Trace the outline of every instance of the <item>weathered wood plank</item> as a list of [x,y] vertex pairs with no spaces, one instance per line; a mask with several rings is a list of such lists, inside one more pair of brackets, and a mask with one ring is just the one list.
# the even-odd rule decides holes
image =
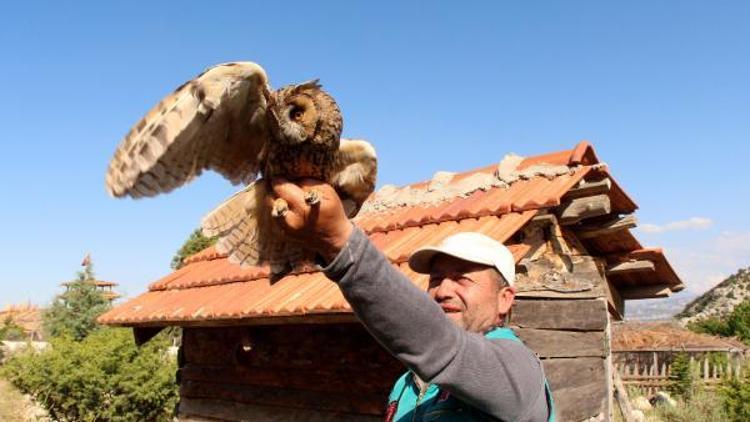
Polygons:
[[602,194],[609,192],[612,184],[610,178],[606,178],[601,180],[589,182],[590,181],[582,181],[575,187],[571,189],[564,195],[563,199],[570,199],[595,195]]
[[553,393],[557,415],[557,420],[564,421],[580,421],[603,414],[605,421],[609,412],[608,406],[609,400],[609,391],[606,380],[605,359],[593,357],[586,357],[573,359],[551,359],[543,360],[544,370]]
[[577,223],[584,219],[606,215],[611,212],[611,201],[607,194],[598,195],[573,199],[559,207],[561,208],[559,222],[562,225],[568,225]]
[[608,353],[605,334],[603,331],[570,331],[546,330],[527,328],[515,328],[516,332],[526,345],[543,358],[582,357],[605,357]]
[[[307,325],[285,326],[201,328],[185,328],[183,332],[183,346],[186,363],[223,366],[230,363],[250,367],[281,368],[310,368],[333,369],[349,366],[378,371],[385,366],[391,366],[395,360],[369,334],[360,324],[339,324],[324,326],[313,326]],[[249,352],[243,352],[243,344],[248,341],[253,345]]]
[[582,291],[564,292],[546,289],[532,290],[519,290],[516,295],[517,299],[525,298],[530,299],[572,299],[581,300],[597,298],[605,296],[605,290],[600,286],[596,286],[590,289]]
[[671,297],[672,291],[669,285],[663,284],[656,285],[646,286],[636,288],[622,289],[620,291],[621,296],[625,299],[631,300],[640,299]]
[[600,297],[605,295],[602,285],[604,284],[603,276],[598,267],[595,259],[589,256],[582,256],[558,255],[546,253],[534,260],[523,260],[520,264],[523,271],[518,272],[516,278],[517,290],[519,295],[536,296],[546,296],[532,293],[539,291],[549,291],[563,293],[566,295],[550,297],[564,297],[569,293],[573,297]]
[[136,346],[140,346],[147,342],[152,338],[162,331],[165,327],[161,326],[162,327],[134,327],[133,330],[134,338]]
[[633,409],[630,402],[627,390],[624,385],[618,373],[614,372],[614,396],[618,404],[620,410],[625,422],[636,422],[636,419],[634,418],[632,413]]
[[584,300],[540,300],[518,299],[513,306],[511,324],[517,326],[525,328],[550,329],[568,329],[585,331],[598,330],[604,330],[607,325],[607,305],[604,299]]
[[607,299],[613,319],[618,321],[623,319],[625,314],[625,309],[624,300],[621,295],[619,290],[613,285],[611,281],[607,279],[606,287]]
[[606,221],[582,225],[581,227],[576,227],[576,233],[579,238],[586,239],[614,233],[623,230],[633,228],[637,226],[637,218],[631,214],[624,216],[620,216],[606,220]]
[[388,391],[384,391],[380,394],[362,394],[353,390],[346,394],[340,394],[294,390],[290,389],[234,385],[219,383],[208,383],[188,380],[181,383],[179,396],[196,399],[216,399],[241,403],[327,411],[360,414],[381,415],[387,399]]
[[645,272],[655,272],[655,266],[653,262],[645,260],[634,260],[632,261],[628,261],[616,263],[609,266],[606,271],[606,276],[616,276],[626,274]]
[[340,366],[332,368],[321,368],[317,367],[288,369],[282,368],[254,367],[250,368],[233,365],[230,361],[224,366],[205,366],[189,364],[180,370],[182,380],[223,383],[241,385],[252,385],[261,387],[284,388],[323,392],[344,393],[352,391],[377,394],[389,390],[393,383],[405,370],[394,358],[393,367],[383,367],[376,371],[366,370],[359,366]]
[[336,412],[327,412],[309,409],[298,409],[273,406],[268,406],[231,402],[220,400],[183,398],[180,402],[177,419],[181,422],[202,422],[219,420],[232,421],[285,422],[307,421],[314,422],[374,422],[382,420],[382,416],[347,414]]

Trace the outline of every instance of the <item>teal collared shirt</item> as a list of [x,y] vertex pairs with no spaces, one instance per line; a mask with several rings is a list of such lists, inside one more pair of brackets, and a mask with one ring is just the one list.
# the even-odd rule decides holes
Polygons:
[[[402,375],[395,384],[389,396],[386,422],[435,421],[443,422],[460,421],[488,421],[494,419],[464,403],[446,391],[433,384],[428,385],[427,389],[420,396],[420,390],[414,380],[414,374],[409,371]],[[487,339],[507,339],[522,342],[510,328],[498,327],[485,334]],[[545,390],[547,403],[550,410],[548,422],[554,422],[554,409],[551,391],[545,379]]]

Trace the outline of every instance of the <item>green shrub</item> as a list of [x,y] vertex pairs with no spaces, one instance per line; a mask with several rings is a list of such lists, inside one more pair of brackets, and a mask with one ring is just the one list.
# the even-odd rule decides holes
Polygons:
[[746,300],[734,308],[727,320],[727,326],[730,334],[729,335],[737,337],[746,344],[750,344],[750,301]]
[[26,335],[24,329],[13,320],[11,316],[7,316],[3,322],[0,326],[0,341],[6,340],[11,341],[18,341],[26,339]]
[[726,318],[722,319],[714,317],[705,319],[688,324],[688,328],[693,331],[703,333],[727,337],[732,336],[737,336],[744,344],[750,345],[750,300],[745,300],[736,306]]
[[723,399],[724,411],[735,421],[750,421],[750,376],[746,370],[742,377],[726,379],[719,389],[719,393]]
[[679,353],[671,364],[671,373],[670,377],[673,381],[669,388],[670,392],[686,401],[689,401],[695,393],[696,383],[696,378],[694,369],[690,363],[689,356],[685,353]]
[[103,328],[93,332],[79,342],[68,336],[53,338],[48,348],[41,352],[29,351],[8,360],[2,369],[2,373],[22,391],[33,395],[49,412],[52,417],[61,421],[170,421],[177,401],[177,389],[174,379],[176,361],[166,353],[167,340],[157,337],[139,349],[135,346],[130,330],[121,328]]

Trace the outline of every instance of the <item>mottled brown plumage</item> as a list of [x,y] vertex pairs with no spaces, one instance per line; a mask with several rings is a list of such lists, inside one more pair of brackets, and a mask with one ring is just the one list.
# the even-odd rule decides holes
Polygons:
[[[340,140],[343,123],[340,111],[334,99],[323,90],[316,80],[271,91],[263,68],[249,61],[216,65],[180,87],[164,99],[133,127],[116,151],[106,175],[106,188],[115,197],[130,196],[136,198],[168,192],[190,181],[205,169],[215,170],[234,183],[250,183],[246,188],[232,196],[203,219],[203,232],[209,236],[219,235],[218,250],[229,254],[230,261],[244,265],[270,264],[273,274],[282,274],[307,254],[302,245],[289,241],[272,221],[272,214],[284,213],[283,201],[275,203],[273,210],[266,209],[265,198],[269,191],[266,181],[269,177],[282,176],[289,178],[312,177],[330,182],[344,198],[351,218],[374,189],[376,173],[376,155],[371,145],[364,141]],[[318,200],[314,191],[307,199],[311,204]],[[261,172],[264,178],[256,181]]]

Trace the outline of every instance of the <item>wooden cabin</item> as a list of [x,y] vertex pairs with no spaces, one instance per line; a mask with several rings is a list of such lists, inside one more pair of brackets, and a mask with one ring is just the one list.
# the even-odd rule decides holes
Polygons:
[[748,353],[748,347],[736,338],[726,338],[693,332],[672,321],[650,322],[625,321],[612,324],[612,359],[614,370],[618,372],[625,386],[635,386],[648,395],[660,390],[665,390],[671,382],[672,363],[679,354],[687,354],[698,372],[697,377],[708,388],[714,387],[730,376],[737,377],[743,373],[742,365]]
[[[384,186],[370,198],[354,221],[386,256],[418,286],[426,289],[428,278],[410,271],[406,262],[410,252],[460,231],[480,231],[508,245],[517,260],[517,302],[512,311],[511,324],[523,340],[540,355],[552,388],[559,421],[609,420],[612,410],[611,322],[622,319],[625,300],[665,297],[684,288],[660,249],[644,248],[629,230],[636,226],[634,201],[623,191],[586,141],[569,150],[533,157],[506,156],[501,162],[463,173],[438,172],[431,180],[402,187]],[[102,315],[101,323],[133,327],[137,341],[145,341],[166,325],[184,328],[177,378],[180,388],[179,417],[183,420],[381,420],[390,388],[404,368],[369,336],[357,320],[335,284],[315,269],[303,268],[271,284],[267,267],[240,269],[210,247],[188,259],[186,266],[149,285],[148,291]]]

